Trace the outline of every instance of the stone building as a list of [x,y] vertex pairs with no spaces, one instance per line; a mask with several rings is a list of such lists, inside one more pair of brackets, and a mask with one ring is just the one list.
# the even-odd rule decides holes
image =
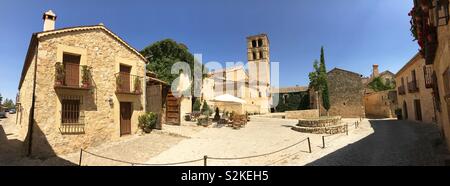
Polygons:
[[[341,116],[345,118],[354,118],[365,117],[364,102],[363,95],[364,97],[364,89],[360,74],[353,72],[337,68],[335,68],[327,73],[330,104],[331,106],[328,112],[328,115],[333,116]],[[320,110],[320,115],[327,115],[326,111],[321,105]],[[317,100],[321,101],[321,99],[311,98],[311,100]]]
[[426,71],[431,69],[425,65],[425,61],[418,52],[405,66],[403,66],[396,75],[396,80],[398,83],[397,87],[398,97],[398,107],[402,109],[402,113],[403,119],[426,122],[427,123],[431,123],[435,122],[436,118],[433,101],[432,94],[432,88],[427,82],[425,74]]
[[[216,96],[224,94],[229,94],[242,99],[247,102],[244,106],[244,110],[251,113],[269,113],[270,111],[271,96],[270,91],[270,64],[269,41],[266,34],[261,34],[247,37],[247,47],[248,61],[247,66],[242,65],[238,65],[221,69],[213,69],[203,81],[202,94],[202,98],[210,104],[215,104],[210,101]],[[230,105],[229,108],[219,108],[222,110],[229,110],[234,106]]]
[[381,82],[386,85],[394,86],[396,83],[395,78],[395,74],[387,70],[379,73],[379,65],[374,64],[370,77],[363,78],[363,85],[365,89],[364,100],[365,113],[366,117],[373,118],[390,118],[395,117],[395,110],[397,107],[397,101],[395,89],[391,90],[380,91],[376,91],[369,87],[369,83],[370,83],[376,78],[380,78]]
[[55,29],[56,15],[51,11],[44,13],[44,31],[32,34],[30,43],[24,64],[19,85],[17,126],[21,137],[27,143],[26,148],[31,155],[39,157],[46,157],[69,152],[117,139],[124,135],[135,133],[138,129],[138,116],[145,111],[145,102],[146,84],[144,80],[146,73],[145,68],[147,61],[140,53],[103,25],[83,26]]
[[269,113],[270,111],[271,96],[270,91],[271,84],[270,65],[270,43],[267,35],[265,34],[256,35],[247,37],[247,48],[248,66],[248,70],[249,86],[251,90],[255,90],[256,95],[250,94],[250,97],[255,104],[260,106],[260,113]]
[[368,84],[372,82],[375,78],[380,78],[381,82],[385,84],[394,85],[395,85],[395,74],[388,70],[382,71],[384,72],[379,73],[379,66],[378,64],[374,64],[372,67],[372,72],[370,76],[362,78],[363,85],[365,86],[365,92],[367,93],[371,93],[375,91],[371,89],[368,86]]
[[449,49],[450,41],[448,38],[450,37],[450,27],[449,22],[450,18],[449,1],[443,0],[432,0],[428,1],[420,0],[414,0],[414,6],[410,14],[413,20],[414,26],[420,35],[417,38],[420,47],[420,54],[424,59],[427,70],[425,72],[425,82],[427,86],[431,87],[432,93],[425,96],[429,97],[433,97],[436,115],[436,120],[450,149],[450,106],[449,102],[450,94],[450,53]]
[[396,107],[397,109],[397,92],[393,90],[387,90],[385,91],[374,92],[366,93],[364,96],[364,103],[365,113],[366,117],[371,118],[391,118],[396,117],[395,112]]
[[310,101],[309,100],[310,97],[308,92],[309,88],[306,86],[295,86],[293,87],[289,87],[273,88],[272,91],[272,95],[273,101],[272,105],[274,106],[272,112],[281,112],[297,110],[304,110],[309,108]]
[[[206,100],[208,104],[214,106],[218,106],[221,111],[225,110],[231,112],[231,111],[240,112],[244,110],[250,113],[261,113],[261,106],[254,101],[257,95],[257,91],[254,87],[250,87],[249,79],[248,74],[243,65],[239,65],[228,68],[215,70],[207,74],[207,78],[203,79],[202,95],[202,99]],[[217,96],[223,95],[224,94],[228,94],[237,97],[246,101],[246,102],[243,106],[243,110],[241,107],[234,104],[228,104],[212,102],[212,100]]]

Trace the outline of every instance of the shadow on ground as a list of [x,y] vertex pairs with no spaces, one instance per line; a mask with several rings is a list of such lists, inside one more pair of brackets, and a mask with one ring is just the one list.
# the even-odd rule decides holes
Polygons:
[[[8,136],[13,134],[7,134],[4,129],[2,125],[0,125],[0,166],[26,166],[28,165],[33,166],[37,166],[54,165],[58,166],[61,165],[68,166],[75,165],[74,163],[58,157],[54,152],[49,144],[45,139],[40,138],[40,140],[44,140],[44,143],[40,143],[38,148],[45,151],[49,153],[46,159],[41,158],[41,159],[26,156],[27,154],[26,148],[28,143],[22,141],[17,139],[8,139]],[[38,127],[34,127],[34,131],[35,135],[44,136],[42,132]],[[29,139],[29,135],[28,137],[25,139]]]
[[442,147],[446,145],[441,143],[443,141],[436,125],[419,123],[401,120],[381,120],[371,119],[369,121],[374,133],[352,144],[346,146],[311,163],[306,166],[435,166],[444,165],[443,159],[439,154],[443,152]]

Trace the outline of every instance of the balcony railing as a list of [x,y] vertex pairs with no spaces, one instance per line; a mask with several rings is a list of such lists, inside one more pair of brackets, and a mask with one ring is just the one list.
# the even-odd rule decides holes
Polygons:
[[62,123],[59,129],[61,134],[84,134],[85,132],[85,124],[83,123],[64,123],[63,125]]
[[424,75],[425,87],[428,88],[432,88],[433,84],[433,80],[432,76],[433,72],[432,66],[426,65],[425,64],[423,71],[424,71]]
[[408,92],[411,93],[418,92],[419,90],[417,83],[417,80],[413,80],[410,82],[408,82]]
[[73,63],[67,63],[63,64],[59,62],[55,64],[55,85],[54,83],[55,88],[81,89],[85,89],[87,90],[92,88],[91,73],[91,67],[85,65],[81,65]]
[[398,94],[401,95],[405,95],[406,93],[405,88],[402,84],[402,86],[399,86],[398,89]]
[[142,77],[136,75],[132,75],[128,73],[122,72],[120,72],[115,74],[116,82],[116,93],[121,94],[135,94],[137,95],[142,94]]

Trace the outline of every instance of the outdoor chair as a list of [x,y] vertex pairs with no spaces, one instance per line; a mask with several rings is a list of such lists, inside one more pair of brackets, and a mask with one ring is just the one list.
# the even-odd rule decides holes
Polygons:
[[218,124],[228,124],[229,123],[229,119],[228,116],[227,116],[224,114],[223,113],[220,119],[219,118]]

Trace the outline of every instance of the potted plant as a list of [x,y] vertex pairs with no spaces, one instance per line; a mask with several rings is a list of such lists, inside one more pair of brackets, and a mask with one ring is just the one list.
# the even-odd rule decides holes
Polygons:
[[65,70],[63,64],[61,62],[57,62],[55,65],[55,85],[59,86],[62,85],[63,85],[65,76]]
[[402,109],[398,108],[396,110],[395,108],[395,113],[397,117],[398,120],[402,120]]
[[116,77],[116,89],[117,91],[121,91],[122,87],[121,89],[122,86],[122,83],[123,81],[119,73]]
[[82,68],[82,86],[83,88],[87,88],[90,87],[91,79],[91,68],[85,65],[83,65]]
[[197,125],[206,127],[211,124],[210,121],[209,116],[205,115],[202,114],[197,120]]
[[152,112],[148,112],[144,114],[139,116],[138,119],[138,124],[139,128],[140,128],[146,133],[150,133],[155,126],[156,126],[157,120],[157,115],[154,113]]
[[139,77],[137,76],[135,76],[134,81],[134,91],[136,94],[140,94],[141,92],[141,82]]

